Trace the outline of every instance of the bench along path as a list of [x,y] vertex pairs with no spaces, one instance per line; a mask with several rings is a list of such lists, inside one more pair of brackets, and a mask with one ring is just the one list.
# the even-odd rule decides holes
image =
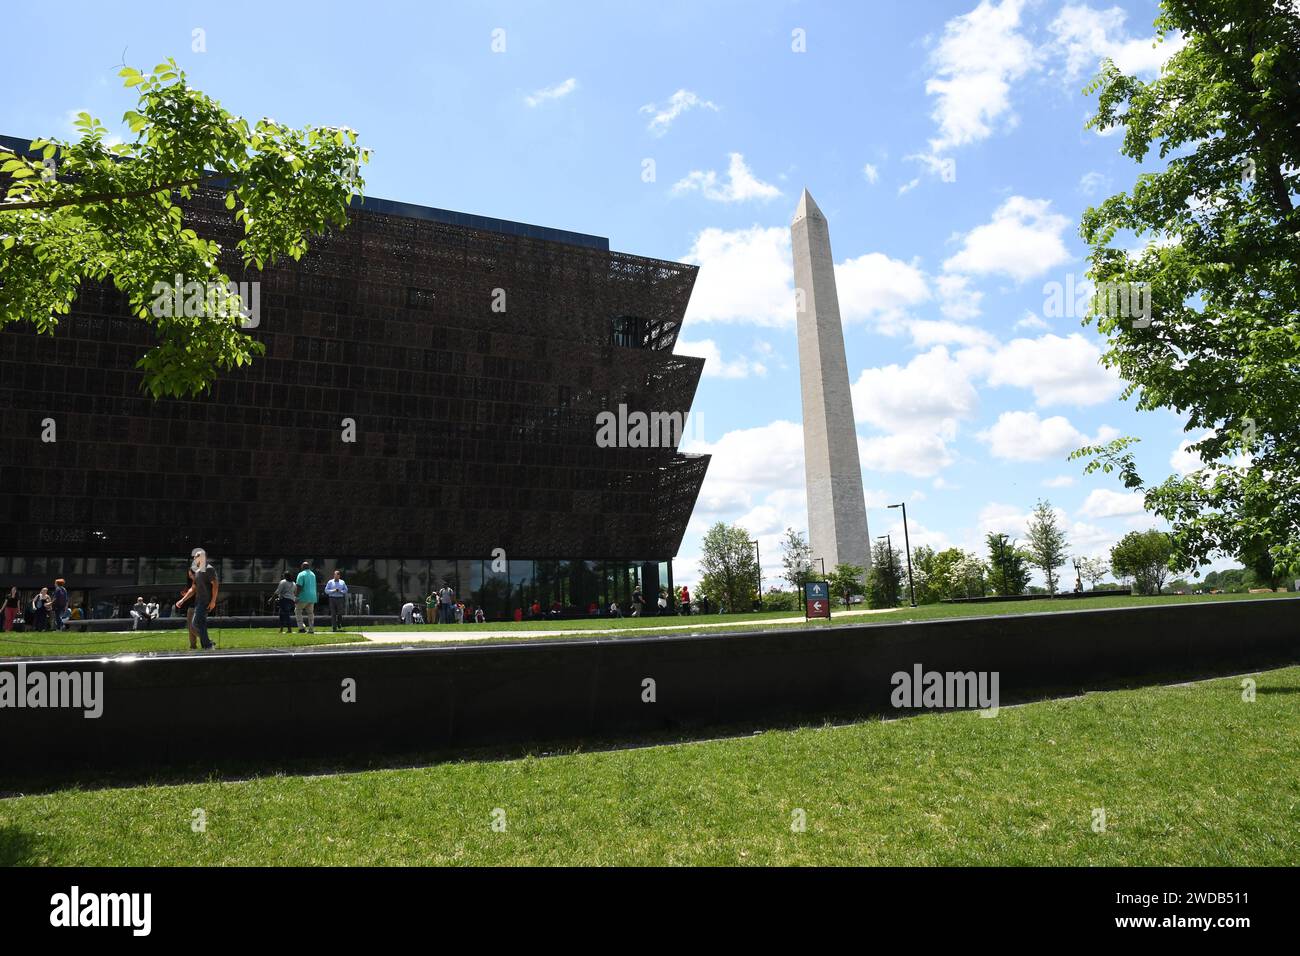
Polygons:
[[[646,625],[642,628],[623,627],[611,628],[505,630],[468,630],[456,625],[437,625],[435,630],[360,631],[360,635],[375,643],[405,644],[415,642],[446,642],[506,637],[521,638],[540,638],[562,636],[604,636],[612,634],[638,633],[679,630],[697,630],[706,628],[733,627],[740,625],[801,623],[797,617],[769,617],[751,618],[738,615],[735,620],[703,624]],[[834,618],[873,614],[890,613],[898,608],[864,609],[836,612]]]

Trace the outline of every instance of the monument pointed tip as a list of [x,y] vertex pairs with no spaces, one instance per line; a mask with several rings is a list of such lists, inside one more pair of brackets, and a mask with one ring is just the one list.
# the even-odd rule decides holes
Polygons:
[[806,187],[803,190],[796,210],[792,222],[796,222],[802,219],[811,217],[816,218],[825,218],[823,214]]

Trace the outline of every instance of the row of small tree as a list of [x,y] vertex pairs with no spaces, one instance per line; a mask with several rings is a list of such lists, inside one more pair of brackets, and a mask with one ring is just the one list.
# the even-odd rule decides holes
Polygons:
[[[1061,570],[1070,562],[1068,539],[1049,500],[1039,500],[1030,518],[1023,543],[1004,533],[990,532],[986,535],[984,556],[957,547],[937,551],[927,545],[912,550],[912,577],[917,605],[955,598],[1034,593],[1054,594],[1062,590]],[[1130,532],[1112,548],[1109,561],[1097,556],[1073,560],[1077,588],[1096,588],[1112,576],[1133,581],[1140,594],[1159,594],[1167,577],[1169,560],[1173,550],[1169,534],[1159,531]],[[870,607],[895,607],[906,599],[907,559],[902,551],[879,539],[873,545],[871,571],[845,564],[825,571],[832,590],[847,606],[852,596],[862,594]],[[788,528],[782,543],[783,577],[798,594],[807,582],[822,575],[812,562],[811,549],[802,533]],[[1045,586],[1029,585],[1034,570],[1041,572]]]

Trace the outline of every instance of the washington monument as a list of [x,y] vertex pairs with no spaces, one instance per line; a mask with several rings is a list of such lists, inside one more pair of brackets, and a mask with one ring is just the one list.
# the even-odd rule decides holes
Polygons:
[[813,558],[823,558],[828,572],[837,565],[850,564],[869,569],[870,551],[859,454],[827,220],[805,188],[791,225],[796,296],[797,327],[802,403],[809,540]]

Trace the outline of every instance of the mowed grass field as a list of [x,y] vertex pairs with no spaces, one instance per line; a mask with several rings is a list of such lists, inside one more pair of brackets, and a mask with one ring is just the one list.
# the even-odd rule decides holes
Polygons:
[[[314,634],[279,634],[274,628],[212,628],[210,633],[221,650],[337,644],[349,647],[371,646],[358,631],[410,634],[413,643],[428,635],[467,641],[536,640],[550,630],[605,632],[602,636],[643,636],[664,628],[678,634],[697,628],[721,631],[792,627],[809,628],[850,624],[867,626],[937,619],[1061,612],[1180,603],[1203,603],[1242,600],[1297,600],[1296,593],[1275,594],[1167,595],[1156,597],[1116,597],[1081,599],[1045,599],[1003,603],[958,605],[940,604],[900,608],[882,612],[847,615],[838,607],[832,620],[807,621],[800,612],[769,612],[746,614],[675,616],[640,618],[557,620],[451,625],[376,625],[348,628],[341,634],[330,633],[327,623]],[[0,659],[39,655],[102,655],[186,650],[188,640],[183,630],[128,633],[24,633],[0,634]]]
[[[1002,709],[994,719],[967,712],[766,733],[740,739],[502,761],[446,763],[425,768],[55,793],[0,800],[0,863],[13,865],[604,864],[1185,865],[1297,865],[1300,850],[1300,666],[1260,673],[1255,701],[1245,702],[1240,679],[1110,692]],[[199,809],[207,822],[201,833],[191,826]],[[1093,829],[1104,809],[1104,832]]]
[[[26,632],[0,633],[0,659],[36,656],[60,656],[142,654],[169,651],[185,651],[188,647],[188,633],[183,628],[174,630],[133,632]],[[218,651],[195,650],[195,654],[218,653],[222,650],[281,647],[299,647],[346,642],[366,643],[360,634],[333,634],[327,626],[323,631],[318,628],[316,634],[279,634],[274,628],[210,629],[209,634],[218,644]]]

